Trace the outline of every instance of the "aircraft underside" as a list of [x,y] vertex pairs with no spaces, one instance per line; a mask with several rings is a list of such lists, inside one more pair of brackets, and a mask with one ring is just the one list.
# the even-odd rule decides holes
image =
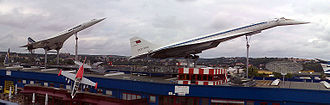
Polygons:
[[183,46],[185,47],[184,49],[180,47],[175,48],[171,49],[158,52],[151,54],[151,58],[162,58],[160,59],[167,58],[190,58],[194,56],[191,56],[199,53],[200,53],[204,50],[216,47],[221,42],[209,42],[201,44],[196,44],[188,46]]

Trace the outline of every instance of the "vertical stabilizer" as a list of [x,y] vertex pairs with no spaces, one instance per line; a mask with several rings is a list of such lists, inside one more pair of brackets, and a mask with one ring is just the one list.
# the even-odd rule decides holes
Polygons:
[[84,61],[77,72],[76,77],[77,78],[78,78],[82,79],[84,72],[84,67],[83,67],[86,60],[86,56]]
[[150,52],[155,49],[156,45],[153,44],[141,38],[137,37],[134,37],[130,39],[131,51],[131,53],[132,57],[130,58],[135,58],[143,54],[145,54],[149,52]]
[[35,40],[34,40],[30,37],[28,37],[28,44],[31,44],[35,42]]

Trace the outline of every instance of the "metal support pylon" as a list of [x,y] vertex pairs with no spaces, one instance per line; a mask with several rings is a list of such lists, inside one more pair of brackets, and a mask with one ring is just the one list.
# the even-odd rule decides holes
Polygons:
[[75,61],[78,61],[78,40],[77,33],[75,33]]
[[249,59],[249,47],[250,47],[249,43],[249,39],[247,35],[246,36],[246,44],[247,50],[246,63],[246,78],[248,78],[248,73]]

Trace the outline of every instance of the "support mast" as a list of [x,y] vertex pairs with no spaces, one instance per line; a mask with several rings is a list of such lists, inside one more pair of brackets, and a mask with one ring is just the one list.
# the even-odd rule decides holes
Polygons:
[[76,41],[75,46],[75,61],[78,61],[78,40],[77,33],[75,33],[75,41],[76,39],[75,43]]
[[248,36],[246,34],[246,44],[247,50],[246,54],[247,52],[246,61],[246,78],[248,78],[248,73],[249,59],[249,46],[250,48]]

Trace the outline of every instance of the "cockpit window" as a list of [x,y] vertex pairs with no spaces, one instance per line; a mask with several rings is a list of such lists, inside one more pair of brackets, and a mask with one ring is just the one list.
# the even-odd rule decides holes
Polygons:
[[283,17],[279,18],[275,18],[276,20],[275,21],[277,22],[281,20],[290,20],[292,19],[287,19]]
[[283,17],[282,17],[279,19],[286,20],[290,20],[292,19],[287,19]]

